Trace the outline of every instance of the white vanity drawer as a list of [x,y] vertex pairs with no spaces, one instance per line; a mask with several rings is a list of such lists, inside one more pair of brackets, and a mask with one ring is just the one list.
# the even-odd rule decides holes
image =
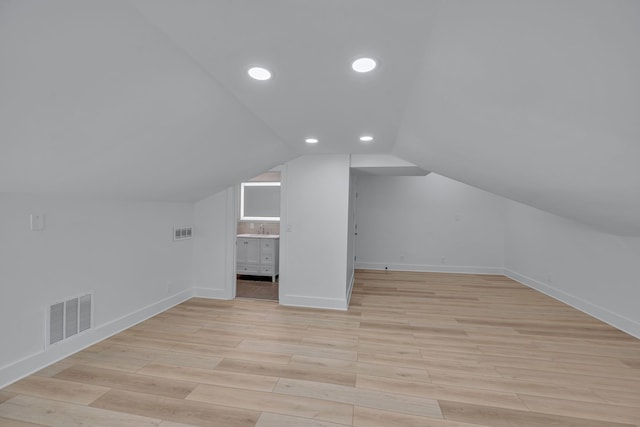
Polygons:
[[260,269],[259,265],[255,264],[257,265],[239,265],[237,266],[237,270],[238,274],[245,274],[258,273]]
[[263,252],[269,251],[273,251],[275,244],[273,239],[263,239],[261,243],[261,248]]
[[275,257],[274,256],[272,253],[263,253],[261,257],[261,264],[264,265],[273,265]]
[[272,275],[274,271],[274,267],[272,266],[261,266],[260,268],[260,272],[261,274]]

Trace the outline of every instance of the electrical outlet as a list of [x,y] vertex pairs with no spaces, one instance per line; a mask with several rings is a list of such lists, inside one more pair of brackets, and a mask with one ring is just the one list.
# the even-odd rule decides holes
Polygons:
[[442,257],[441,260],[441,264],[446,264],[447,262],[446,257]]

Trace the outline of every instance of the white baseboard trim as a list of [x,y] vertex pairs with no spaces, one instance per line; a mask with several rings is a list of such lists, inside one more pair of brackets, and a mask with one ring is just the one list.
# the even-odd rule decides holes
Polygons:
[[355,281],[355,268],[353,272],[352,271],[351,279],[348,286],[346,295],[347,301],[347,310],[349,306],[353,288]]
[[193,290],[193,297],[212,299],[231,300],[233,298],[226,289],[217,289],[196,287]]
[[503,267],[464,266],[448,265],[429,265],[407,264],[379,263],[363,262],[356,262],[356,269],[382,270],[403,271],[426,272],[451,273],[474,274],[501,275],[505,272]]
[[279,304],[289,306],[312,308],[340,310],[346,311],[348,308],[348,303],[346,297],[344,299],[334,298],[325,298],[290,295],[280,296]]
[[188,289],[169,297],[102,325],[96,327],[49,347],[45,350],[35,353],[8,365],[0,368],[0,388],[3,388],[56,362],[116,334],[137,324],[191,298],[193,289]]
[[573,307],[608,324],[637,338],[640,338],[640,323],[583,299],[559,289],[508,269],[504,269],[504,275],[524,285],[536,290]]

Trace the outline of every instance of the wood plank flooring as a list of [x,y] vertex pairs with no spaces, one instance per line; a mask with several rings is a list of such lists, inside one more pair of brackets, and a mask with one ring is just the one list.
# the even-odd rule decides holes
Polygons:
[[345,426],[522,427],[562,426],[573,427],[640,427],[640,341],[576,310],[502,276],[369,271],[358,271],[350,307],[347,312],[284,307],[273,302],[243,299],[224,301],[194,298],[1,390],[0,395],[0,426],[116,426],[335,427]]
[[276,282],[272,282],[270,277],[238,276],[236,283],[236,296],[239,298],[245,298],[267,300],[278,301],[279,297],[279,282],[276,277]]

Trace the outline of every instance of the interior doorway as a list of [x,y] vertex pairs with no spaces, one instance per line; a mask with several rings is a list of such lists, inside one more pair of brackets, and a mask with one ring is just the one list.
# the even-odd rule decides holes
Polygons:
[[245,298],[278,301],[279,297],[279,262],[281,175],[280,170],[273,170],[257,176],[240,184],[238,207],[238,220],[236,227],[236,298]]

